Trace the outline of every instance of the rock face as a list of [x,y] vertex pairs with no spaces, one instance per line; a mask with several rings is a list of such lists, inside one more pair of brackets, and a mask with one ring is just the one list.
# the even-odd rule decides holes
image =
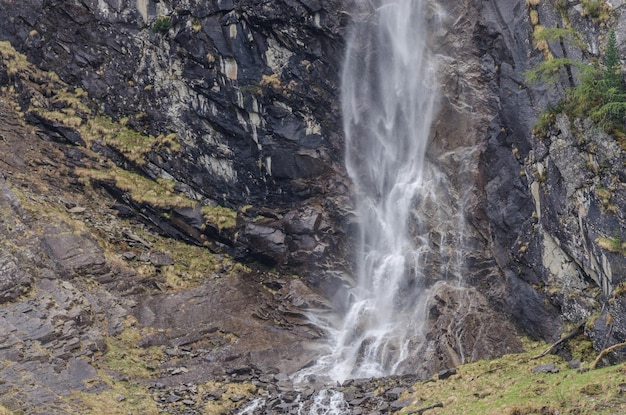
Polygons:
[[[238,241],[228,236],[223,242],[268,264],[281,264],[304,252],[322,256],[327,247],[343,238],[324,238],[329,228],[303,234],[286,230],[281,218],[304,214],[297,208],[307,206],[307,214],[328,224],[337,222],[328,218],[325,195],[345,193],[342,162],[343,145],[339,126],[338,77],[342,54],[342,32],[345,19],[338,1],[284,2],[269,6],[262,2],[203,1],[181,2],[150,2],[25,2],[11,6],[11,18],[0,23],[0,33],[27,54],[29,59],[42,68],[56,71],[62,80],[87,92],[92,105],[97,105],[103,114],[120,119],[132,129],[156,135],[175,133],[179,151],[172,153],[155,147],[139,169],[150,178],[175,179],[177,189],[204,204],[218,204],[236,209],[248,205],[265,210],[279,220],[241,224]],[[51,137],[81,145],[80,133],[62,121],[48,119],[43,115],[31,111],[30,119]],[[107,155],[120,166],[128,168],[128,161],[111,152]],[[345,205],[347,201],[334,198],[331,203]]]
[[[330,304],[300,280],[288,275],[281,277],[254,263],[249,267],[227,254],[236,250],[219,242],[236,223],[236,212],[211,206],[181,208],[153,202],[151,211],[145,199],[133,199],[127,192],[118,197],[121,188],[113,187],[110,194],[84,180],[80,169],[101,161],[99,153],[67,141],[50,139],[49,131],[26,123],[18,103],[20,95],[45,99],[45,83],[59,80],[37,69],[4,42],[0,46],[3,60],[0,79],[11,78],[11,88],[4,86],[0,92],[1,131],[0,226],[3,235],[0,254],[0,354],[0,403],[23,413],[106,413],[137,410],[148,413],[176,411],[181,381],[189,385],[184,392],[222,377],[232,381],[231,374],[247,368],[245,380],[249,381],[253,363],[256,371],[292,373],[315,357],[310,345],[322,334],[305,319],[305,308],[330,308]],[[316,230],[330,231],[313,206],[293,211],[288,225],[270,210],[248,209],[245,214],[259,223],[270,216],[291,235],[314,235]],[[192,243],[196,235],[190,231],[182,241],[168,237],[186,228],[173,220],[151,221],[155,212],[170,208],[198,228],[212,226],[216,240],[202,248]],[[157,385],[154,400],[148,380]],[[10,68],[20,64],[20,77]],[[60,82],[54,88],[68,92]],[[146,187],[148,194],[159,187]],[[175,200],[162,193],[168,203]]]
[[[261,382],[271,393],[286,392],[287,374],[307,364],[316,355],[309,345],[323,335],[306,320],[306,309],[331,309],[333,296],[349,281],[354,223],[350,187],[343,165],[343,142],[338,88],[346,26],[351,18],[365,18],[349,0],[72,1],[32,0],[18,2],[0,0],[6,18],[0,19],[0,235],[0,397],[1,402],[26,413],[102,412],[87,396],[110,397],[120,406],[138,384],[149,398],[142,410],[187,413],[223,396],[236,403],[238,395],[228,382]],[[468,360],[487,358],[519,349],[518,332],[553,341],[571,325],[586,323],[586,332],[598,349],[626,340],[624,151],[613,137],[599,131],[588,121],[559,116],[543,134],[532,133],[539,111],[562,95],[569,81],[565,75],[554,87],[527,84],[523,74],[543,57],[531,36],[539,24],[553,28],[566,20],[585,35],[588,52],[557,42],[547,45],[553,55],[581,58],[598,54],[607,23],[588,16],[582,3],[570,2],[561,10],[548,1],[532,6],[521,0],[442,0],[432,8],[432,20],[443,20],[431,36],[440,61],[442,90],[439,116],[433,128],[427,175],[439,170],[442,206],[425,206],[430,221],[438,226],[428,238],[432,253],[423,266],[440,269],[443,259],[458,256],[458,269],[428,283],[431,291],[424,365],[414,370],[426,376]],[[622,52],[626,52],[625,4],[612,11]],[[461,287],[451,275],[463,274]],[[389,403],[398,397],[389,390]]]
[[269,9],[263,2],[126,2],[115,4],[93,1],[80,4],[58,2],[43,6],[44,12],[35,17],[31,10],[41,8],[40,4],[23,3],[13,13],[18,21],[32,23],[2,30],[14,34],[14,44],[21,44],[26,38],[25,50],[32,61],[57,71],[61,78],[82,87],[113,117],[128,117],[130,125],[139,130],[176,132],[183,147],[180,156],[163,160],[156,153],[151,160],[153,170],[185,179],[186,184],[204,196],[229,205],[244,202],[255,205],[279,206],[293,202],[294,197],[302,198],[320,193],[323,189],[313,185],[322,172],[333,172],[341,162],[341,138],[336,129],[338,113],[336,99],[337,77],[341,56],[341,14],[329,13],[339,7],[331,2],[309,2],[296,6],[279,3]]
[[[607,31],[601,17],[591,18],[584,5],[570,3],[560,10],[548,4],[524,7],[520,4],[487,1],[483,10],[485,18],[477,28],[482,64],[493,81],[500,108],[490,127],[481,166],[486,199],[485,208],[492,231],[492,250],[511,292],[505,298],[505,305],[527,332],[548,339],[561,331],[564,324],[579,324],[595,314],[601,316],[587,321],[587,329],[597,349],[624,340],[621,319],[617,312],[623,301],[620,286],[623,282],[624,252],[620,247],[626,225],[623,218],[624,196],[623,172],[624,152],[614,137],[604,134],[588,121],[572,120],[560,115],[547,131],[533,131],[537,113],[546,107],[546,101],[558,102],[569,82],[565,76],[550,90],[525,82],[523,73],[542,59],[542,51],[528,34],[540,27],[559,27],[568,22],[585,37],[585,53],[572,45],[556,42],[549,44],[550,53],[557,57],[568,56],[579,59],[586,53],[598,54],[602,42],[598,35]],[[618,22],[625,9],[619,3],[614,10],[606,9],[614,17],[607,23]],[[618,43],[622,44],[625,34],[617,24]]]

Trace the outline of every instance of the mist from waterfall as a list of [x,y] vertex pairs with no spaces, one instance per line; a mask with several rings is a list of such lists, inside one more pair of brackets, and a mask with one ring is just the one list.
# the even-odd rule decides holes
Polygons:
[[427,44],[427,2],[422,0],[386,0],[373,11],[375,15],[354,22],[348,42],[342,77],[342,105],[346,143],[346,168],[357,189],[356,204],[359,223],[356,281],[345,300],[345,312],[339,324],[326,327],[331,339],[330,353],[320,359],[308,373],[317,373],[337,381],[353,378],[377,377],[396,373],[406,360],[412,358],[422,342],[425,317],[425,283],[421,265],[423,256],[430,249],[422,225],[412,212],[421,199],[432,197],[433,176],[425,180],[425,156],[438,96],[435,62]]

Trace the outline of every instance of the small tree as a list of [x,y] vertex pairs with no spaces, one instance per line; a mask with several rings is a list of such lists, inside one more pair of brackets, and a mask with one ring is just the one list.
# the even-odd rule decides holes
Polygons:
[[599,105],[590,108],[590,117],[599,124],[606,130],[623,130],[626,113],[626,89],[622,78],[620,56],[616,40],[615,31],[611,30],[608,37],[605,54],[603,59],[604,69],[601,79],[594,83],[600,95],[600,100]]
[[166,32],[171,28],[172,24],[169,16],[159,16],[155,21],[152,27],[152,31],[155,33],[164,33]]
[[[526,73],[527,81],[555,82],[564,69],[577,68],[579,83],[574,85],[570,75],[570,86],[568,96],[562,106],[557,106],[567,113],[576,117],[584,118],[588,117],[605,130],[620,136],[624,135],[626,116],[626,87],[622,78],[621,69],[620,55],[614,30],[610,30],[608,37],[605,52],[602,58],[602,65],[596,62],[584,64],[565,57],[545,61]],[[541,35],[543,39],[554,39],[575,41],[580,39],[571,29],[561,29],[557,28]]]
[[619,51],[617,45],[615,31],[611,28],[607,42],[606,50],[604,58],[604,67],[605,71],[604,78],[608,83],[610,88],[623,88],[623,82],[621,72],[621,67]]

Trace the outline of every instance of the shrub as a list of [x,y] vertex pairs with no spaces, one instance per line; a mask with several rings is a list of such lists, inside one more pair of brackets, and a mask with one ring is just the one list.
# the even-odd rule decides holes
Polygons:
[[583,15],[586,15],[590,17],[595,21],[604,22],[608,21],[610,14],[610,7],[602,0],[582,0]]
[[172,26],[171,21],[169,16],[159,16],[155,21],[152,27],[152,31],[155,33],[163,33],[168,31],[171,27]]

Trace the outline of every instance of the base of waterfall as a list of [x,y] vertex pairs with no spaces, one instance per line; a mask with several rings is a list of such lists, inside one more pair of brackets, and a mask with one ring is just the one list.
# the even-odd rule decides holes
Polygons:
[[456,367],[461,367],[469,362],[484,361],[510,353],[523,351],[522,340],[516,336],[514,328],[505,320],[492,311],[483,296],[473,288],[463,286],[456,282],[439,281],[425,291],[424,308],[427,324],[424,337],[413,342],[418,345],[397,370],[397,375],[356,378],[332,366],[332,354],[324,355],[324,346],[320,346],[320,358],[291,376],[282,373],[255,377],[251,382],[256,385],[269,382],[263,389],[264,396],[251,398],[247,404],[238,407],[234,414],[274,414],[283,413],[303,415],[342,415],[396,412],[411,406],[433,409],[443,406],[442,402],[423,402],[410,395],[417,385],[426,385],[449,379],[458,379]]
[[[265,389],[259,389],[259,394],[242,400],[227,413],[256,415],[275,414],[312,415],[407,414],[506,414],[529,413],[555,414],[564,413],[596,413],[605,414],[624,413],[626,409],[626,386],[623,382],[626,364],[589,370],[595,353],[587,337],[582,334],[566,342],[552,354],[538,357],[547,347],[546,343],[525,341],[524,352],[508,355],[492,360],[481,360],[445,370],[426,378],[410,375],[368,379],[349,380],[333,387],[311,387],[297,390],[284,382],[273,383]],[[550,372],[540,371],[546,366],[551,366]]]
[[[265,397],[255,397],[249,398],[246,404],[231,412],[238,415],[283,414],[306,415],[351,415],[396,412],[412,404],[412,400],[405,398],[404,394],[416,383],[424,380],[412,375],[365,379],[351,379],[340,385],[330,386],[313,385],[309,386],[297,385],[281,382],[272,384]],[[273,389],[275,393],[268,393]]]

